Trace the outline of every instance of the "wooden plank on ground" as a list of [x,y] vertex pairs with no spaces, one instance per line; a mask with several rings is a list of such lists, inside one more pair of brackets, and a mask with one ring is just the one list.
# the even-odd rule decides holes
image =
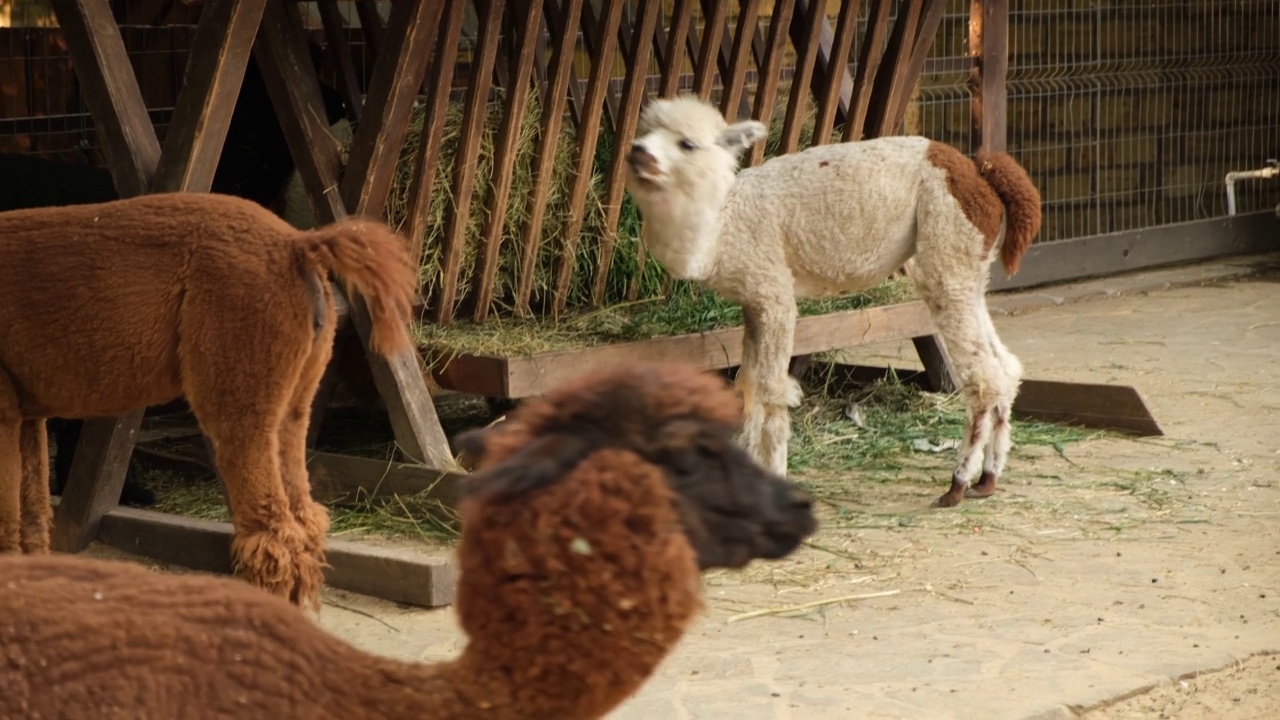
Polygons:
[[[639,357],[660,361],[667,360],[690,363],[708,369],[722,369],[740,365],[743,330],[739,327],[641,341],[507,358],[459,355],[434,373],[438,383],[447,389],[495,397],[521,398],[540,394],[571,380],[586,371]],[[797,323],[793,354],[798,356],[886,341],[899,340],[930,334],[936,328],[923,302],[914,302],[800,318]]]
[[562,32],[556,39],[551,58],[552,71],[548,89],[540,99],[541,114],[537,144],[535,150],[534,188],[525,205],[526,222],[521,235],[521,258],[516,290],[515,309],[518,315],[529,316],[536,262],[542,239],[542,232],[550,190],[554,181],[553,172],[569,88],[574,75],[573,66],[575,42],[583,0],[567,0],[561,5],[553,0],[547,0],[545,12],[548,25],[561,28]]
[[88,545],[100,532],[99,525],[104,515],[118,506],[137,433],[140,428],[144,411],[139,410],[117,418],[93,418],[85,421],[62,496],[65,500],[57,507],[51,540],[53,549],[62,552],[78,552]]
[[1136,388],[1130,386],[1023,379],[1013,406],[1014,419],[1032,419],[1098,429],[1121,431],[1141,436],[1160,436],[1164,433]]
[[501,240],[506,221],[521,129],[527,106],[537,43],[542,22],[543,0],[528,0],[519,4],[519,11],[525,13],[524,17],[515,19],[515,51],[506,88],[501,123],[494,153],[494,167],[490,183],[491,188],[486,205],[481,250],[477,260],[476,275],[478,279],[473,319],[477,322],[486,321],[492,303],[498,265]]
[[651,42],[662,4],[660,0],[641,0],[637,11],[640,21],[635,28],[631,45],[634,49],[634,55],[630,60],[622,94],[619,118],[615,124],[615,149],[607,172],[604,205],[605,215],[604,230],[591,296],[593,305],[600,305],[603,301],[617,240],[617,227],[620,219],[626,173],[626,159],[637,129],[638,118],[648,76]]
[[[453,604],[456,580],[452,557],[397,548],[381,547],[333,539],[328,540],[326,554],[329,567],[325,568],[325,582],[333,587],[390,601],[426,607],[439,607]],[[99,540],[114,548],[164,563],[210,573],[230,574],[232,526],[228,523],[185,518],[132,508],[117,508],[103,517]]]
[[461,496],[462,483],[466,480],[466,474],[437,470],[420,464],[404,463],[331,453],[314,452],[308,454],[308,466],[313,496],[320,502],[342,504],[372,498],[407,497],[411,496],[438,501],[447,508],[456,508]]
[[441,279],[435,303],[435,320],[437,324],[447,324],[453,319],[462,257],[466,240],[466,232],[470,222],[471,206],[476,180],[476,168],[489,107],[489,97],[506,0],[489,0],[478,6],[480,28],[473,53],[470,76],[451,189],[453,202],[447,207],[442,244]]

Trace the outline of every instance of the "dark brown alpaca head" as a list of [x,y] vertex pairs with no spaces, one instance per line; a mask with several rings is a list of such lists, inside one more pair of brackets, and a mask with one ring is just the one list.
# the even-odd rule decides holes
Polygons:
[[588,375],[518,409],[498,428],[468,432],[457,439],[461,450],[479,459],[479,471],[467,488],[471,495],[492,499],[510,498],[560,481],[586,459],[604,450],[624,450],[660,470],[673,494],[677,514],[701,569],[742,567],[754,559],[778,559],[791,553],[816,527],[809,496],[793,484],[758,465],[732,439],[741,424],[740,402],[722,379],[686,365],[635,362]]

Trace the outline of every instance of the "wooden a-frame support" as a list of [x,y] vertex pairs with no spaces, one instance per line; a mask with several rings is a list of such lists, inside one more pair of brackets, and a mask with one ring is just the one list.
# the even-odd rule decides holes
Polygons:
[[[339,183],[341,164],[335,144],[318,142],[327,133],[316,74],[295,9],[283,0],[209,0],[202,13],[172,121],[163,150],[152,125],[119,30],[106,3],[99,0],[51,0],[96,127],[120,197],[156,192],[209,191],[251,49],[256,55],[295,162],[322,223],[354,213],[379,215],[389,187],[389,176],[404,137],[412,96],[425,70],[425,43],[431,42],[440,6],[430,0],[407,0],[395,4],[351,154],[350,169]],[[55,522],[54,546],[61,551],[79,551],[95,538],[103,516],[116,508],[143,412],[139,410],[118,418],[96,418],[86,421]],[[361,337],[377,387],[387,406],[400,450],[413,460],[444,471],[455,467],[414,352],[388,361],[367,351],[371,319],[360,297],[346,298],[336,286],[335,292]]]

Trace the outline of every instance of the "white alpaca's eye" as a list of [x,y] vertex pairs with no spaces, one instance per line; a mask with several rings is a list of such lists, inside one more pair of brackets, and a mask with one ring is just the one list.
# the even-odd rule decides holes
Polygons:
[[678,145],[682,150],[686,151],[692,151],[697,149],[697,145],[692,141],[686,138],[679,140]]

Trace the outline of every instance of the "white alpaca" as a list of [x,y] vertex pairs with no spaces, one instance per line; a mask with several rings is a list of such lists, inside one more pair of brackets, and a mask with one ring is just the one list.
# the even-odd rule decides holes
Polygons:
[[644,218],[646,245],[672,276],[698,282],[743,306],[745,331],[742,365],[736,379],[747,409],[742,441],[750,453],[773,471],[785,474],[790,426],[789,409],[800,402],[802,391],[787,370],[793,347],[797,297],[822,297],[875,287],[910,260],[911,275],[947,346],[967,407],[967,423],[950,489],[936,504],[950,507],[965,498],[992,495],[1010,449],[1010,411],[1021,380],[1022,364],[998,339],[985,304],[989,265],[998,252],[1006,272],[1013,273],[1041,223],[1040,195],[1021,166],[1003,152],[972,162],[954,148],[919,137],[896,137],[821,146],[771,159],[760,166],[737,172],[740,152],[766,138],[766,126],[752,119],[729,125],[714,107],[692,96],[651,102],[642,115],[639,132],[628,156],[628,187]]

